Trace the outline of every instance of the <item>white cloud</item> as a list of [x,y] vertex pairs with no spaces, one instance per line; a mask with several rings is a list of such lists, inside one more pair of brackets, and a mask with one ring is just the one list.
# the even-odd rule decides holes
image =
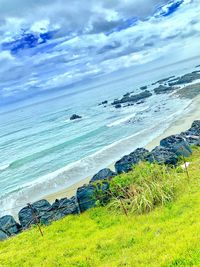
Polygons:
[[[9,90],[16,94],[24,85],[27,91],[30,86],[30,91],[37,87],[37,90],[46,90],[52,87],[65,85],[99,74],[103,74],[157,60],[161,58],[166,61],[185,58],[199,53],[196,44],[200,37],[200,23],[199,18],[200,8],[198,0],[186,0],[171,16],[154,16],[155,8],[169,1],[162,0],[149,0],[147,5],[145,0],[120,0],[102,1],[92,0],[85,2],[78,0],[71,1],[65,0],[55,0],[50,5],[48,0],[16,0],[11,4],[11,0],[0,0],[1,9],[0,14],[4,22],[0,24],[1,43],[13,41],[20,33],[21,27],[26,28],[37,35],[50,30],[60,29],[52,39],[42,45],[43,39],[38,39],[38,46],[26,49],[26,46],[16,54],[11,55],[10,51],[0,51],[0,57],[6,57],[7,63],[2,66],[0,73],[0,96],[3,91],[8,95]],[[128,27],[129,20],[139,17],[135,25]]]

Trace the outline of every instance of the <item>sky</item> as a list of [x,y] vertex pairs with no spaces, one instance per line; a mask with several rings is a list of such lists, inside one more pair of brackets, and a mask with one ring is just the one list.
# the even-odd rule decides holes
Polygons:
[[148,63],[162,61],[163,65],[172,62],[199,55],[200,27],[200,0],[92,0],[83,1],[77,0],[0,0],[0,105],[9,104],[53,90],[58,90],[82,81],[86,81],[124,69],[132,67],[142,66]]

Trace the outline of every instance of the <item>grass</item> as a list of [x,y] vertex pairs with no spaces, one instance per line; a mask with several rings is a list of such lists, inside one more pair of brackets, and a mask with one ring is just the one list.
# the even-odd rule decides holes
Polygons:
[[137,267],[138,266],[151,267],[164,266],[162,267],[187,266],[200,266],[200,149],[195,149],[193,155],[187,160],[192,163],[189,168],[190,179],[188,180],[185,172],[177,171],[178,183],[178,188],[172,201],[159,206],[155,208],[150,212],[139,215],[129,213],[128,218],[121,212],[116,213],[107,207],[100,207],[92,209],[79,216],[69,216],[47,227],[43,227],[44,237],[41,237],[36,227],[15,237],[0,243],[0,266],[31,266],[35,267],[40,266],[50,267],[63,266],[91,267],[106,266],[110,267],[125,266]]

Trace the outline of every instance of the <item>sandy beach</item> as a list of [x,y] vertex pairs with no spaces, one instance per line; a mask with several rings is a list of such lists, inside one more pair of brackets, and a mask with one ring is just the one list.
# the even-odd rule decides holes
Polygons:
[[[166,137],[175,134],[177,134],[190,128],[191,124],[194,120],[196,120],[200,119],[200,96],[196,97],[192,101],[184,111],[184,114],[177,116],[176,120],[170,124],[168,128],[161,134],[154,139],[149,143],[148,143],[146,147],[148,150],[152,150],[155,147],[159,145],[160,140],[161,140]],[[57,199],[68,197],[69,198],[75,195],[76,193],[77,188],[86,184],[90,181],[91,177],[86,177],[86,178],[56,193],[48,195],[43,196],[51,203]],[[114,170],[114,163],[109,166],[106,167],[108,167],[113,170]]]

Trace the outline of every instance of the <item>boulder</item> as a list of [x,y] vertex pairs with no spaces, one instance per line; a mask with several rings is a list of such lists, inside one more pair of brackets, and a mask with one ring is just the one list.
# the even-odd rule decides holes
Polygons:
[[11,215],[6,215],[0,218],[0,230],[3,232],[8,236],[10,236],[15,235],[19,233],[21,229],[21,227],[15,220]]
[[70,121],[71,120],[81,119],[82,117],[76,114],[74,114],[70,117]]
[[79,212],[77,203],[75,197],[73,197],[69,199],[67,198],[63,198],[59,200],[57,198],[55,201],[52,205],[52,206],[51,210],[47,212],[46,217],[46,222],[43,221],[45,224],[51,221],[54,221],[64,217],[71,214],[78,214]]
[[120,104],[116,104],[115,107],[117,109],[121,108],[123,106]]
[[8,236],[4,231],[0,230],[0,241],[4,240],[8,238]]
[[116,174],[116,173],[112,171],[108,168],[106,168],[101,170],[96,174],[94,175],[90,181],[90,183],[91,183],[101,180],[111,180]]
[[152,150],[146,158],[150,163],[157,162],[159,164],[163,164],[176,165],[178,161],[178,157],[175,153],[171,151],[167,148],[159,146],[158,146]]
[[148,155],[149,151],[143,148],[138,148],[133,152],[128,155],[127,155],[123,157],[118,161],[115,164],[115,168],[116,172],[120,174],[121,173],[125,172],[125,173],[130,171],[132,169],[133,165],[138,164],[140,161],[145,160],[146,156]]
[[[31,205],[39,221],[45,220],[46,216],[47,216],[47,212],[51,210],[51,206],[49,202],[48,201],[43,199],[36,202]],[[26,206],[20,210],[18,215],[19,219],[20,222],[23,228],[26,228],[33,224],[36,224],[36,221],[34,217],[32,209],[28,206]]]
[[193,122],[191,127],[188,131],[192,134],[196,136],[199,136],[200,138],[200,120],[197,120]]
[[172,152],[173,152],[178,156],[183,156],[187,157],[191,155],[192,153],[192,151],[188,143],[184,137],[180,135],[172,135],[168,137],[163,139],[160,141],[160,145],[167,148]]
[[105,200],[108,198],[108,194],[107,193],[109,189],[109,183],[107,182],[100,182],[102,183],[95,184],[95,185],[91,183],[92,184],[85,185],[77,189],[77,199],[80,211],[81,212],[83,212],[87,210],[96,206],[96,201],[100,199],[97,198],[97,195],[98,191],[101,191],[101,201]]

